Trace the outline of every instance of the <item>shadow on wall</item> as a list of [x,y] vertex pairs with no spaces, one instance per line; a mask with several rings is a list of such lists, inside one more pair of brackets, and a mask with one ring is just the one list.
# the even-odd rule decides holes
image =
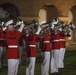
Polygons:
[[[18,9],[15,5],[8,3],[3,3],[5,4],[1,4],[0,7],[0,18],[7,18],[7,17],[11,18],[15,18],[21,15],[20,14],[20,13]],[[13,14],[12,15],[12,13],[13,13]]]

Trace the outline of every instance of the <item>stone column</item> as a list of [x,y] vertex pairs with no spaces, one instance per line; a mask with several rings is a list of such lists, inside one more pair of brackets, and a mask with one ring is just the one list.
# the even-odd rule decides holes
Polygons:
[[74,18],[73,22],[75,26],[75,28],[73,32],[73,42],[76,42],[76,16],[74,16]]

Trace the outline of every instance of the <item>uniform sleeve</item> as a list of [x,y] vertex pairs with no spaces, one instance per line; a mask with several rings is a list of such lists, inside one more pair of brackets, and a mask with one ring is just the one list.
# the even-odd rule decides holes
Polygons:
[[66,32],[65,37],[70,37],[71,36],[68,32],[67,34]]
[[16,37],[20,38],[21,37],[21,33],[22,32],[18,31],[17,30]]
[[0,32],[1,34],[1,30],[0,28]]
[[3,32],[2,28],[1,30],[0,28],[0,33]]
[[19,38],[19,45],[22,46],[23,46],[23,41],[22,34]]
[[25,35],[22,35],[22,39],[26,42],[26,38],[27,39]]
[[35,34],[34,35],[33,39],[38,39],[39,37],[39,35]]
[[68,33],[67,36],[68,37],[72,36]]
[[1,28],[0,31],[0,36],[1,38],[5,38],[5,34],[3,30]]
[[18,35],[21,35],[21,33],[22,32],[18,31]]
[[36,40],[36,42],[42,42],[43,37],[42,39],[42,37],[38,37]]
[[62,32],[60,35],[63,35],[61,36],[66,37],[66,34]]

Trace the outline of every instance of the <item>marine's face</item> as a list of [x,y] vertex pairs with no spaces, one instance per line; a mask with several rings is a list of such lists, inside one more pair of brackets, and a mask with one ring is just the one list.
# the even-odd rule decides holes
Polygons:
[[29,28],[29,33],[32,34],[33,34],[33,29],[31,28]]
[[14,31],[14,26],[13,25],[9,25],[8,28],[9,31]]
[[49,34],[48,32],[50,31],[45,29],[43,31],[43,35],[46,36],[50,35]]
[[23,32],[25,35],[29,35],[29,30],[28,26],[24,28]]

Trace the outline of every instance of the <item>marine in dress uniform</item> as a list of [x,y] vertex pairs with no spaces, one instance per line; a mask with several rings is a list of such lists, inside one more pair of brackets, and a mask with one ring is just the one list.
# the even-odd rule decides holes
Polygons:
[[5,34],[3,30],[2,29],[4,23],[2,24],[0,25],[2,25],[0,29],[0,71],[2,71],[3,67],[4,55],[5,50],[6,46],[5,38]]
[[21,22],[21,26],[18,31],[14,30],[13,21],[14,20],[10,20],[4,24],[7,26],[6,39],[6,40],[8,47],[7,52],[8,66],[8,75],[17,75],[18,68],[19,64],[19,54],[18,41],[21,34],[22,30],[24,26],[23,22],[22,24]]
[[43,36],[44,34],[43,39],[41,36],[41,40],[43,44],[41,49],[43,56],[44,60],[43,58],[43,62],[41,66],[41,75],[49,75],[49,70],[50,58],[51,45],[51,34],[49,30],[45,30]]
[[[29,28],[29,32],[30,34],[25,36],[25,42],[26,42],[26,56],[28,60],[28,64],[26,68],[26,75],[34,75],[34,70],[35,70],[35,61],[36,61],[36,56],[37,56],[37,49],[36,49],[36,43],[39,36],[38,36],[41,30],[41,27],[40,26],[38,27],[38,31],[36,33],[33,33],[33,30],[31,28]],[[33,34],[32,33],[33,33]]]
[[4,57],[3,59],[4,53],[5,41],[5,37],[4,33],[2,29],[0,29],[0,71],[3,67],[3,63]]
[[55,31],[51,32],[51,36],[52,40],[51,43],[52,41],[52,47],[51,53],[52,55],[51,60],[51,64],[50,67],[51,65],[50,72],[53,73],[57,73],[58,71],[59,58],[59,53],[60,47],[59,34],[60,34],[58,30],[58,26],[54,24],[57,24],[59,22],[54,22],[51,24],[55,25],[53,26],[53,30]]
[[[59,58],[59,68],[64,68],[64,59],[66,47],[66,42],[65,38],[68,37],[70,37],[70,33],[64,32],[62,28],[58,29],[60,30],[60,45]],[[68,29],[69,29],[69,28],[68,27]]]

